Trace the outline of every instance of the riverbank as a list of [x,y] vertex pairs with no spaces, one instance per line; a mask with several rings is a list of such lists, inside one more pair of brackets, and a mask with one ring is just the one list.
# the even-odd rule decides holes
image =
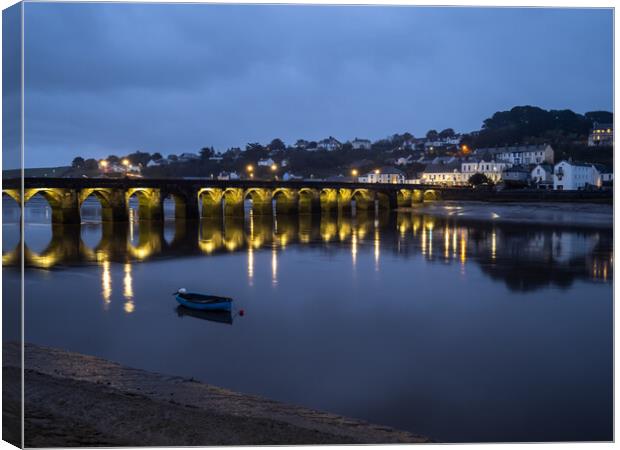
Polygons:
[[[426,438],[390,428],[332,414],[269,400],[256,396],[234,392],[190,379],[154,373],[128,367],[96,357],[26,343],[25,352],[25,434],[27,447],[81,446],[192,446],[235,445],[298,445],[321,444],[406,443],[429,442]],[[5,385],[18,386],[21,375],[19,365],[19,343],[6,343],[3,347]],[[20,391],[4,390],[5,420],[14,423],[19,410]]]
[[585,203],[505,203],[466,201],[444,201],[442,202],[420,204],[410,208],[399,208],[400,212],[408,211],[443,218],[453,218],[465,221],[502,223],[589,228],[613,228],[613,206],[605,204]]

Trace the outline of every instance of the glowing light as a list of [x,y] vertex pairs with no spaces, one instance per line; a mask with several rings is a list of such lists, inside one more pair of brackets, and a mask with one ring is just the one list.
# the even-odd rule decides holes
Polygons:
[[358,244],[357,233],[353,231],[351,243],[351,247],[352,263],[355,268],[356,265],[358,249]]
[[252,245],[248,246],[248,275],[249,285],[251,286],[253,285],[254,267],[254,250],[252,246],[250,246]]
[[272,258],[271,262],[272,274],[272,284],[273,286],[277,285],[277,276],[278,268],[277,251],[276,246],[272,246]]
[[110,265],[109,261],[102,261],[102,295],[104,302],[104,307],[106,307],[110,304],[111,298],[112,289],[111,284]]
[[272,164],[270,168],[271,168],[272,171],[276,171],[278,167],[276,164]]
[[444,259],[447,260],[449,259],[450,241],[450,231],[448,226],[446,226],[444,233]]
[[491,256],[492,260],[495,260],[496,258],[496,232],[494,229],[491,236]]
[[106,160],[103,160],[99,161],[99,166],[102,168],[106,168],[108,165],[108,161]]
[[380,172],[380,170],[379,169],[375,169],[374,172],[375,174],[379,174]]
[[374,253],[375,271],[379,271],[380,264],[379,266],[380,259],[380,237],[379,230],[375,228],[374,239]]
[[248,166],[247,164],[246,170],[249,172],[253,172],[254,168],[253,165],[249,164]]
[[124,265],[124,271],[123,288],[124,286],[123,295],[126,300],[124,307],[125,313],[131,313],[135,310],[133,300],[134,295],[132,283],[131,264],[128,263]]
[[466,259],[466,240],[465,233],[461,233],[460,248],[460,262],[465,265]]
[[351,175],[353,176],[357,176],[358,174],[358,170],[354,169],[351,171]]
[[130,165],[130,161],[126,158],[122,160],[122,165],[126,166],[126,167]]

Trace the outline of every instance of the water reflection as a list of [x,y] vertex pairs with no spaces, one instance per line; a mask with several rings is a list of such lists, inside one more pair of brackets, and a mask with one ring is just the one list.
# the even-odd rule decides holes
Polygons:
[[[127,224],[102,223],[88,226],[50,225],[49,242],[40,253],[32,251],[25,242],[25,266],[47,269],[64,265],[94,263],[102,266],[101,288],[104,302],[108,303],[112,292],[110,262],[123,263],[123,292],[126,313],[134,311],[132,280],[132,263],[158,257],[181,257],[195,255],[212,255],[229,252],[247,252],[247,278],[251,285],[255,276],[256,253],[268,248],[271,253],[271,279],[274,286],[278,283],[278,255],[293,243],[305,248],[327,252],[343,247],[350,249],[352,267],[358,266],[361,256],[371,251],[375,270],[380,271],[383,250],[404,259],[418,255],[432,263],[459,264],[463,274],[468,263],[474,262],[491,278],[504,281],[512,290],[525,291],[549,285],[568,286],[577,278],[604,282],[611,281],[613,268],[611,231],[603,230],[576,231],[563,229],[491,224],[469,223],[453,218],[436,218],[431,216],[399,213],[375,218],[365,215],[351,216],[291,216],[273,217],[251,216],[246,220],[236,219],[160,222],[132,221]],[[3,266],[17,266],[20,261],[18,244],[13,250],[3,253]],[[83,233],[101,233],[100,241],[93,247],[86,244]],[[173,236],[169,243],[164,237],[166,227]]]

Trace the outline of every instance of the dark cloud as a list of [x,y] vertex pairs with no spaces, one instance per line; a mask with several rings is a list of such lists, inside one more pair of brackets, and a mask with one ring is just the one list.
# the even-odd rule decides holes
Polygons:
[[26,156],[28,166],[65,163],[78,154],[98,157],[140,149],[164,154],[194,151],[207,144],[221,148],[280,137],[289,142],[301,137],[318,139],[332,134],[343,139],[359,136],[376,139],[402,130],[422,135],[429,128],[451,127],[463,131],[478,128],[482,120],[497,110],[524,103],[580,111],[612,108],[612,11],[585,9],[494,9],[460,8],[212,5],[153,4],[27,3],[25,16],[26,64]]

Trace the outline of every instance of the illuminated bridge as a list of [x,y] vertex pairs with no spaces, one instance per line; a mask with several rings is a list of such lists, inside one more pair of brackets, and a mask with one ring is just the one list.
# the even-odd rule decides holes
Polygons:
[[129,218],[129,201],[134,195],[138,201],[138,217],[142,220],[162,220],[164,199],[171,198],[175,201],[175,219],[194,219],[219,216],[242,217],[245,211],[244,202],[251,199],[252,215],[272,215],[274,211],[280,214],[313,214],[337,212],[345,215],[351,213],[353,204],[358,212],[365,211],[388,210],[447,197],[451,199],[466,197],[471,189],[455,189],[406,184],[376,184],[339,182],[224,180],[198,179],[134,179],[90,178],[78,179],[56,178],[25,178],[23,196],[19,179],[3,180],[3,192],[20,203],[29,201],[34,195],[41,194],[51,206],[53,223],[63,224],[80,223],[80,208],[87,198],[94,196],[101,204],[103,221],[114,222],[127,222]]

